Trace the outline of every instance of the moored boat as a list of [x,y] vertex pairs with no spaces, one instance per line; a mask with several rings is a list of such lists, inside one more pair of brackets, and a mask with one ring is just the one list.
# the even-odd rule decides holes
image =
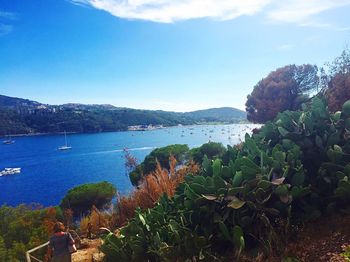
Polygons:
[[61,146],[57,149],[61,151],[73,149],[72,148],[71,146],[68,146],[67,141],[66,131],[64,132],[65,138],[65,145],[63,146]]
[[10,175],[17,174],[21,173],[21,168],[5,168],[4,170],[0,171],[0,176],[5,176]]
[[3,141],[4,146],[5,145],[9,145],[15,143],[15,142],[11,137],[11,135],[8,139],[4,140]]

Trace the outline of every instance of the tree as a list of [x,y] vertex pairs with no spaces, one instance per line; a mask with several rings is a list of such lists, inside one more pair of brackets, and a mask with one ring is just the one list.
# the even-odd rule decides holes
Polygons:
[[90,210],[92,206],[96,206],[98,208],[102,208],[111,203],[111,199],[112,200],[116,193],[116,188],[110,183],[105,181],[98,183],[84,184],[76,187],[68,191],[68,192],[62,200],[59,206],[63,209],[71,209],[76,214],[82,212],[86,212]]
[[136,169],[137,165],[138,165],[137,158],[131,154],[129,150],[126,148],[123,149],[123,150],[125,162],[124,163],[125,170],[127,175],[128,174]]
[[159,148],[154,149],[145,159],[143,163],[143,168],[144,174],[147,174],[155,170],[157,165],[157,160],[163,168],[169,169],[170,165],[169,164],[169,159],[171,156],[175,157],[178,162],[180,162],[184,160],[189,150],[188,146],[184,144],[173,144],[175,145],[171,145]]
[[4,240],[0,235],[0,262],[6,262],[7,258],[7,252]]
[[204,155],[205,155],[210,159],[220,158],[226,153],[226,149],[223,145],[222,143],[212,142],[208,142],[197,148],[195,148],[191,149],[190,154],[193,160],[197,163],[201,164],[203,160]]
[[299,109],[302,103],[307,100],[309,94],[317,90],[319,86],[318,68],[314,65],[307,64],[302,66],[291,65],[287,65],[272,72],[265,78],[258,82],[253,91],[247,98],[246,106],[247,116],[247,120],[257,123],[264,123],[275,118],[279,112],[287,110],[295,110]]
[[138,164],[130,174],[129,172],[129,176],[131,183],[135,186],[137,186],[142,178],[143,175],[147,175],[152,172],[156,170],[157,164],[157,160],[162,168],[169,169],[170,167],[169,162],[169,158],[172,156],[180,163],[185,160],[186,160],[186,156],[189,151],[188,145],[182,144],[176,144],[158,148],[154,149],[150,154],[146,156],[143,162],[139,166]]
[[342,52],[340,56],[336,57],[333,62],[325,64],[327,65],[329,70],[329,74],[332,76],[334,76],[339,73],[344,74],[350,73],[350,51],[349,47],[346,47]]
[[[28,250],[33,248],[38,245],[47,241],[52,231],[52,226],[57,219],[60,219],[56,211],[58,208],[51,208],[43,209],[43,207],[39,205],[21,205],[14,207],[4,205],[0,207],[0,262],[10,261],[12,262],[21,261],[25,261],[25,252]],[[45,254],[45,249],[41,249],[35,253],[38,258],[42,259]]]
[[328,83],[328,87],[326,91],[326,95],[328,102],[328,106],[331,112],[340,111],[344,102],[350,99],[350,49],[346,48],[339,57],[336,58],[333,62],[328,64],[329,70]]
[[329,110],[333,112],[341,110],[342,106],[346,101],[350,99],[350,72],[346,74],[339,73],[332,77],[329,83],[328,88],[326,92],[328,103]]

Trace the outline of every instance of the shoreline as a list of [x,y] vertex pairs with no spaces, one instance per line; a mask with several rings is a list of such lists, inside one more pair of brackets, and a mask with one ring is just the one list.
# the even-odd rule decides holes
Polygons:
[[[181,125],[165,126],[164,125],[162,129],[177,127],[181,126],[184,127],[196,126],[209,125],[220,125],[241,124],[254,124],[252,123],[243,121],[243,122],[230,123],[228,122],[218,122],[202,123],[186,125]],[[64,134],[65,132],[55,132],[51,133],[34,133],[20,134],[0,135],[0,138],[17,137],[24,137],[41,136],[56,135],[60,135]],[[102,133],[121,132],[138,132],[151,131],[155,129],[145,130],[129,130],[127,129],[125,130],[104,131],[100,132],[66,132],[66,135],[67,134],[95,134]]]

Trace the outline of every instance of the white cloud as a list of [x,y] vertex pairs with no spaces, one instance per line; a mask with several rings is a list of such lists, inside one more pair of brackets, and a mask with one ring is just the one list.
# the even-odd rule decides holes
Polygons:
[[229,20],[244,15],[253,15],[259,12],[268,4],[273,0],[71,0],[77,4],[86,4],[98,9],[106,11],[117,17],[131,19],[137,19],[168,23],[176,21],[200,18],[211,18],[221,20]]
[[[326,11],[350,5],[350,0],[68,0],[76,4],[88,6],[108,12],[113,15],[120,18],[145,20],[163,23],[169,23],[184,20],[203,18],[209,18],[219,20],[228,20],[247,15],[261,14],[270,21],[293,23],[300,26],[315,27],[334,30],[338,30],[340,28],[332,24],[317,20],[317,15]],[[346,27],[339,27],[343,30],[348,28]]]
[[311,20],[312,17],[322,12],[333,9],[348,5],[350,5],[350,0],[285,0],[277,2],[273,9],[268,12],[268,18],[275,21],[289,22],[298,24],[302,26],[306,26],[329,27],[329,24],[319,23]]

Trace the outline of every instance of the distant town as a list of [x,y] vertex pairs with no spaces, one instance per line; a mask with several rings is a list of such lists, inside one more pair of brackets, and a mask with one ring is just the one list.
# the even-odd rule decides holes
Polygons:
[[128,126],[128,131],[148,131],[153,130],[165,128],[164,127],[163,125],[155,125],[149,124],[151,125],[138,125]]

